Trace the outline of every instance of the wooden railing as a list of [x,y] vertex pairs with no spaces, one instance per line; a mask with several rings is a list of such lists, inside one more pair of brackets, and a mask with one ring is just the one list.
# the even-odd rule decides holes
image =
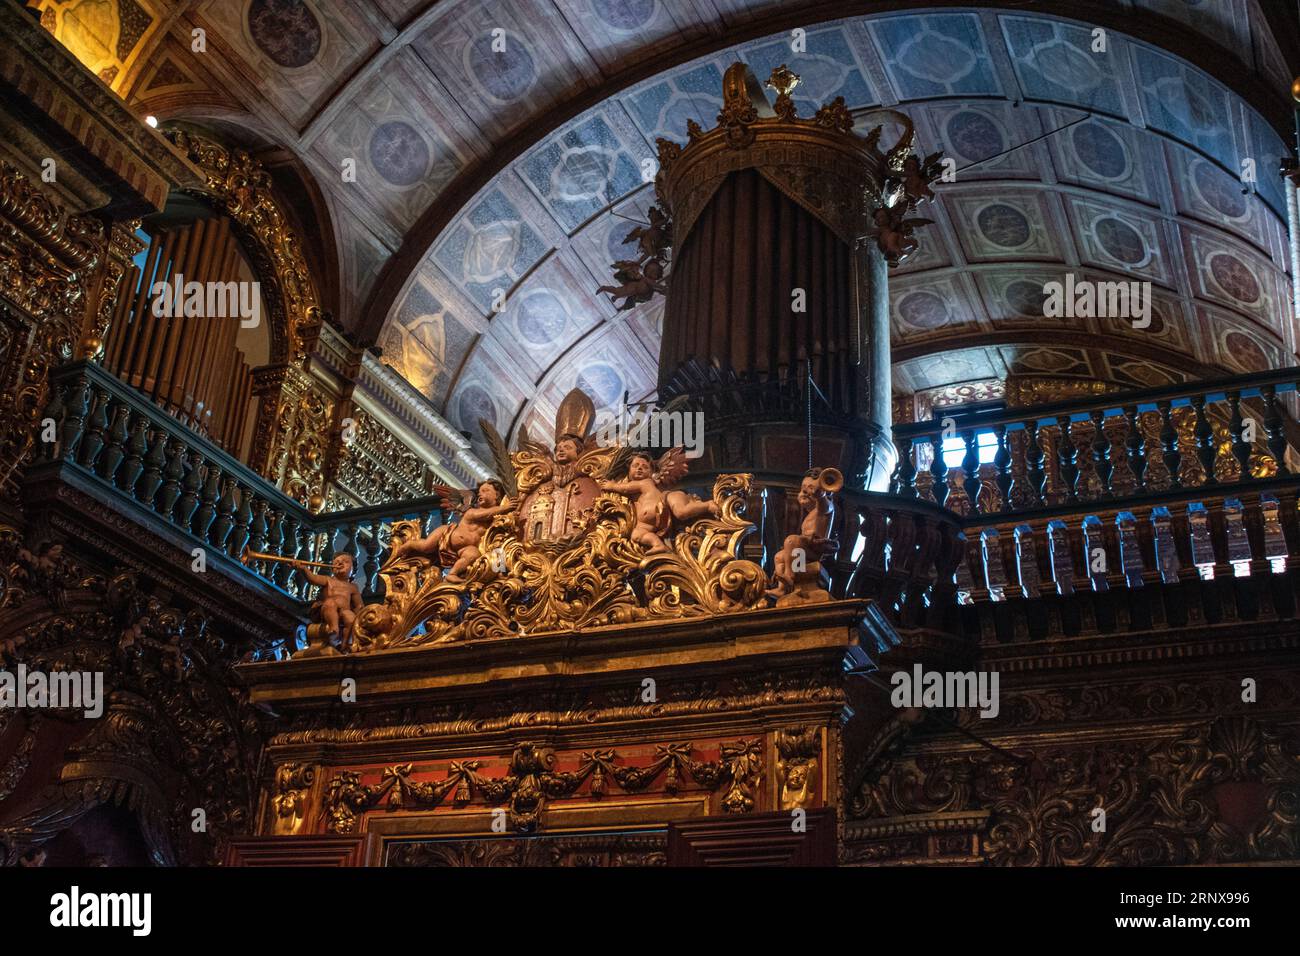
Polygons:
[[[340,553],[352,554],[365,598],[377,597],[377,574],[391,521],[421,518],[427,530],[440,522],[439,498],[428,497],[324,514],[314,514],[223,450],[93,363],[75,362],[54,372],[41,422],[53,422],[53,440],[40,442],[39,455],[44,461],[58,460],[93,476],[124,502],[135,504],[188,535],[195,543],[238,560],[246,549],[275,556],[327,562]],[[285,563],[253,561],[248,566],[251,571],[295,598],[305,598],[310,586]]]
[[[1295,455],[1294,424],[1283,409],[1284,398],[1300,381],[1300,367],[1276,372],[1082,399],[979,416],[977,420],[947,418],[897,426],[893,434],[900,458],[891,489],[898,496],[931,500],[961,514],[995,515],[1134,498],[1157,492],[1251,482],[1289,473],[1286,454]],[[951,468],[940,451],[945,440],[955,440],[962,457],[959,467]],[[980,436],[988,436],[993,461],[980,463]]]
[[[943,439],[943,421],[901,426],[894,433],[904,455],[891,494],[842,491],[832,536],[841,542],[840,554],[824,562],[835,598],[872,598],[896,625],[973,633],[992,641],[1129,628],[1293,615],[1300,604],[1300,478],[1286,461],[1293,448],[1282,403],[1300,378],[1296,369],[1283,372],[1004,412],[949,431],[961,437],[966,467],[949,469],[940,456],[917,468],[914,453]],[[141,508],[201,545],[236,559],[247,549],[285,557],[325,561],[342,552],[353,554],[365,599],[380,600],[378,575],[393,520],[420,518],[426,531],[442,520],[437,497],[316,515],[93,363],[78,362],[55,372],[43,419],[54,421],[53,440],[42,443],[41,455],[110,490],[125,512]],[[748,509],[758,531],[746,546],[746,556],[767,564],[802,517],[792,489],[760,473]],[[286,594],[305,600],[310,587],[285,564],[255,561],[248,569]],[[993,462],[978,464],[979,433],[994,435]]]
[[[965,553],[956,570],[956,594],[965,630],[995,641],[1248,620],[1291,619],[1300,605],[1300,518],[1297,513],[1296,430],[1284,403],[1294,399],[1300,368],[999,412],[971,421],[941,419],[895,428],[900,460],[892,491],[899,497],[932,501],[959,516]],[[939,452],[945,438],[956,435],[963,462],[951,469]],[[979,435],[991,435],[992,462],[979,463]]]

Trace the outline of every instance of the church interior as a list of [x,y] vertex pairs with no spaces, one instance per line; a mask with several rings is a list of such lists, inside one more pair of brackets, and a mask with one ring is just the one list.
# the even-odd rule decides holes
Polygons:
[[1300,14],[1277,0],[926,0],[0,0],[0,862],[9,867],[1269,867],[1300,863],[1300,124]]

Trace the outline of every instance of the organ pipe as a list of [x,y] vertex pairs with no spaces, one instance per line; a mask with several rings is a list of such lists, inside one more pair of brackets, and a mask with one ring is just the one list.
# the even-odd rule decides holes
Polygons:
[[[241,318],[236,314],[208,314],[208,304],[229,301],[225,296],[208,297],[209,283],[241,282],[243,261],[234,234],[225,218],[210,218],[187,223],[155,226],[142,264],[129,269],[123,277],[123,291],[107,337],[104,362],[106,368],[183,422],[234,454],[241,454],[250,426],[252,371],[238,345]],[[185,315],[185,288],[179,292],[180,309],[175,309],[177,276],[184,283],[198,282],[205,302],[200,315]],[[156,283],[167,283],[160,293],[170,298],[162,304],[154,293]]]

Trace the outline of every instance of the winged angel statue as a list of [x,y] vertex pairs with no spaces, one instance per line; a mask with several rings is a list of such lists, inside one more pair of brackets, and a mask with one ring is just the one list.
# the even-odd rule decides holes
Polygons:
[[720,475],[707,502],[673,486],[687,474],[687,461],[681,448],[669,449],[657,458],[626,447],[600,445],[592,434],[596,406],[588,396],[576,388],[564,398],[556,415],[554,444],[545,444],[524,433],[512,454],[491,423],[481,423],[502,481],[481,484],[474,505],[460,519],[477,525],[463,536],[439,529],[422,538],[419,521],[395,522],[391,530],[392,547],[381,571],[386,601],[363,608],[354,630],[356,651],[617,625],[645,620],[691,617],[762,607],[767,579],[759,564],[736,557],[741,542],[754,528],[743,516],[751,475]]

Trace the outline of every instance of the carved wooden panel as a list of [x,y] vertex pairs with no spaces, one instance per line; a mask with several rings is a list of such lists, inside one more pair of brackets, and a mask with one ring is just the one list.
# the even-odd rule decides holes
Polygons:
[[836,864],[836,813],[834,807],[806,810],[801,822],[793,811],[729,818],[713,818],[673,824],[669,827],[667,860],[669,866],[832,866]]

